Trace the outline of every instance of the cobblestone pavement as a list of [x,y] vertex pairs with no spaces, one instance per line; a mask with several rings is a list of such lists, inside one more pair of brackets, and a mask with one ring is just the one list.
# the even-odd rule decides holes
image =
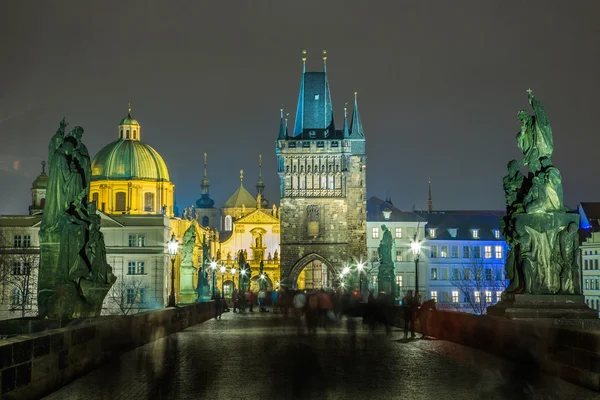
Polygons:
[[292,319],[285,322],[279,315],[268,313],[238,314],[226,313],[221,321],[211,320],[132,351],[62,388],[45,399],[51,400],[140,399],[275,399],[301,398],[322,399],[585,399],[598,398],[597,394],[555,378],[540,376],[535,379],[532,395],[525,393],[520,377],[524,372],[515,365],[480,351],[443,341],[429,340],[403,340],[401,331],[394,329],[388,338],[383,331],[372,334],[357,319],[350,319],[326,331],[320,329],[315,336],[299,335]]

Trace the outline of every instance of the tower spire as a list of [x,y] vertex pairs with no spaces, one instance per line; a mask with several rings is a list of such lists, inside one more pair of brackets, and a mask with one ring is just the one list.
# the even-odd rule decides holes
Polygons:
[[350,133],[353,139],[364,139],[364,133],[363,128],[358,109],[357,98],[357,92],[354,92],[354,106],[352,119],[350,129]]
[[324,72],[328,71],[327,70],[327,66],[326,62],[327,58],[327,51],[325,50],[322,51],[323,56],[324,68]]
[[210,185],[207,176],[207,154],[205,151],[204,156],[204,173],[203,178],[201,184],[201,198],[196,201],[196,206],[199,208],[212,208],[214,205],[214,201],[210,198],[209,193],[209,189]]
[[130,117],[131,111],[131,104],[129,101],[128,106],[128,114]]
[[305,73],[306,72],[306,68],[307,52],[306,50],[302,50],[302,55],[303,71],[301,72]]
[[428,197],[426,210],[427,212],[431,212],[433,211],[433,207],[431,193],[431,179],[429,176],[428,183]]
[[285,123],[285,136],[287,139],[288,135],[288,119],[289,113],[286,114]]
[[259,157],[259,172],[258,179],[256,185],[257,193],[262,197],[263,195],[265,186],[264,181],[262,177],[262,154],[260,154]]
[[243,173],[244,173],[243,169],[241,170],[240,171],[240,186],[243,186]]
[[287,136],[287,132],[285,132],[284,127],[283,106],[280,110],[280,124],[279,128],[278,139],[285,139]]
[[344,138],[348,138],[350,135],[349,127],[348,123],[347,112],[347,107],[348,103],[346,101],[344,108],[344,119],[343,134]]

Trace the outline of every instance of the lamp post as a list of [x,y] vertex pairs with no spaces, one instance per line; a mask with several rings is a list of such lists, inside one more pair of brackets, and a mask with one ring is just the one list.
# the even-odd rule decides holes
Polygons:
[[175,263],[175,259],[178,253],[179,243],[176,239],[173,233],[171,239],[168,243],[167,241],[168,247],[168,251],[171,257],[171,292],[168,299],[168,307],[176,307],[175,300],[174,284],[175,278],[175,269],[174,267]]
[[211,272],[212,278],[212,296],[214,300],[215,294],[216,276],[216,272],[217,264],[214,260],[210,264],[210,266],[212,273]]
[[222,275],[222,283],[221,298],[223,298],[224,294],[224,275],[226,271],[226,268],[224,264],[220,267],[220,271]]
[[233,289],[232,294],[233,292],[233,290],[234,292],[236,287],[235,284],[235,275],[237,271],[235,267],[232,267],[231,270],[232,277],[233,283]]
[[417,234],[415,233],[413,241],[411,243],[411,249],[414,256],[415,264],[415,300],[418,301],[419,295],[419,279],[418,281],[419,273],[418,265],[419,261],[419,257],[421,248],[421,243],[417,238]]
[[361,262],[360,261],[357,265],[357,268],[359,276],[359,293],[361,296],[362,298],[362,272],[364,268],[364,264]]

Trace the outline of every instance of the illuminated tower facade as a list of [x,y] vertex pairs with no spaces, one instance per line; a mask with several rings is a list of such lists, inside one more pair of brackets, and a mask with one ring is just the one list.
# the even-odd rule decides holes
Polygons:
[[293,134],[288,136],[286,120],[281,110],[279,133],[276,143],[276,151],[280,181],[281,257],[281,275],[284,282],[293,287],[310,289],[335,286],[345,265],[366,259],[366,144],[355,93],[352,120],[348,125],[347,110],[344,110],[344,126],[340,131],[335,128],[331,98],[326,68],[326,51],[323,52],[324,67],[322,71],[306,72],[306,51],[303,55],[303,69]]

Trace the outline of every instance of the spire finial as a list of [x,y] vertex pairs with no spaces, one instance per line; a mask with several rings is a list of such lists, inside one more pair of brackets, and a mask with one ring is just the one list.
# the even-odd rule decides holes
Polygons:
[[128,106],[128,115],[132,114],[131,113],[131,104],[129,101]]
[[41,163],[42,167],[42,173],[46,173],[45,172],[46,161],[43,160]]
[[354,99],[356,103],[357,101],[357,93],[355,90],[354,95]]
[[429,176],[428,181],[428,195],[427,206],[427,210],[428,212],[432,212],[433,211],[433,207],[431,195],[431,179]]
[[306,70],[306,66],[307,52],[304,48],[304,50],[302,50],[302,54],[303,70],[303,74]]
[[259,167],[262,167],[262,154],[259,154]]
[[206,180],[207,176],[207,154],[205,151],[204,156],[204,177]]
[[242,186],[243,184],[243,170],[244,169],[240,170],[240,182]]
[[345,102],[344,109],[344,115],[346,119],[347,117],[347,108],[348,102]]
[[325,73],[326,71],[326,64],[327,56],[327,52],[325,49],[322,52],[323,56],[324,68]]

